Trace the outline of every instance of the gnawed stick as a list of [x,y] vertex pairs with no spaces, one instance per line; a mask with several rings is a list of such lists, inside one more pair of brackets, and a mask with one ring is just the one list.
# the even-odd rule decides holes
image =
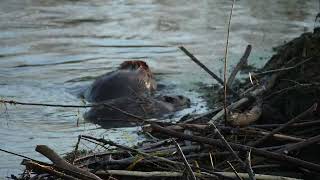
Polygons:
[[232,87],[232,84],[237,74],[247,63],[247,61],[252,49],[252,46],[251,45],[247,45],[247,46],[243,55],[238,63],[231,73],[229,77],[227,82],[227,86]]
[[228,124],[232,125],[233,126],[237,126],[241,127],[246,126],[258,120],[262,114],[262,109],[261,105],[254,105],[250,110],[240,113],[236,112],[234,113],[230,113],[230,115],[227,119]]
[[[272,159],[278,161],[280,161],[288,163],[293,166],[298,166],[302,167],[319,172],[320,172],[320,165],[309,162],[296,158],[277,153],[271,152],[248,146],[230,142],[229,144],[233,149],[241,151],[249,151],[251,148],[251,152],[256,155]],[[222,148],[224,148],[224,144],[220,140],[209,138],[198,136],[192,136],[181,133],[165,128],[154,123],[155,124],[151,124],[151,125],[154,129],[155,130],[168,135],[171,137],[176,137],[181,139],[193,141],[198,142],[204,144],[208,144],[221,147]]]
[[101,180],[101,178],[90,172],[77,167],[69,163],[58,155],[58,154],[48,147],[49,146],[43,145],[37,145],[36,149],[35,150],[43,155],[52,161],[54,165],[65,170],[75,173],[73,175],[79,178],[87,180]]

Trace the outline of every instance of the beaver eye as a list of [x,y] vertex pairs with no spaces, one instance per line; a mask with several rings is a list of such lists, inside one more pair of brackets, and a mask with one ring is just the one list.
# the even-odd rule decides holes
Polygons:
[[179,100],[180,99],[184,99],[184,97],[180,95],[178,95]]

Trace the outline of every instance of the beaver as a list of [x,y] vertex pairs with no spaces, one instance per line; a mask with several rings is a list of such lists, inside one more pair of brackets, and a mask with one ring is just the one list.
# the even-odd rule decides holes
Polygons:
[[[178,95],[173,95],[169,96],[167,95],[165,96],[152,97],[150,96],[139,96],[123,97],[106,101],[104,102],[107,106],[102,105],[97,107],[91,108],[84,116],[85,119],[98,124],[105,128],[116,127],[124,127],[135,125],[141,121],[136,118],[131,116],[126,113],[145,119],[157,118],[160,119],[172,114],[177,111],[190,107],[190,99],[184,96]],[[125,112],[120,112],[119,109],[123,111]]]
[[108,100],[117,98],[134,96],[149,95],[153,93],[156,89],[157,85],[152,72],[146,62],[138,60],[133,61],[125,61],[120,64],[119,68],[115,71],[107,73],[99,77],[93,83],[86,91],[84,95],[85,99],[90,102],[100,102]]

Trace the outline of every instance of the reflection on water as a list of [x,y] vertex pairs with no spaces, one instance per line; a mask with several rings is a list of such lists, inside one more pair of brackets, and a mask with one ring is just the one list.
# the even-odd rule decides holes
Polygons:
[[[80,88],[89,83],[97,76],[112,70],[125,59],[146,59],[155,73],[160,82],[168,87],[163,93],[180,94],[189,96],[194,103],[195,110],[199,111],[203,101],[197,91],[197,82],[214,83],[212,79],[178,50],[177,45],[184,45],[211,69],[217,72],[221,69],[224,49],[226,22],[232,1],[219,0],[187,1],[155,0],[128,0],[116,1],[94,0],[90,1],[76,0],[0,0],[0,98],[29,102],[38,102],[68,104],[83,104],[75,95]],[[81,134],[102,135],[125,143],[134,141],[137,136],[125,135],[136,131],[136,128],[104,130],[90,123],[83,123],[81,114],[86,110],[63,108],[8,106],[1,105],[0,124],[0,147],[12,151],[34,158],[41,158],[34,150],[35,144],[48,144],[60,153],[68,152],[75,143],[77,135]],[[230,42],[230,64],[234,64],[248,43],[253,44],[253,51],[249,62],[258,65],[265,63],[259,58],[270,56],[272,47],[290,39],[307,30],[312,30],[314,17],[317,13],[317,0],[285,0],[265,1],[244,0],[236,2],[232,24]],[[21,159],[0,152],[0,177],[17,172],[22,168],[18,164]],[[79,118],[81,125],[77,128],[76,123]]]

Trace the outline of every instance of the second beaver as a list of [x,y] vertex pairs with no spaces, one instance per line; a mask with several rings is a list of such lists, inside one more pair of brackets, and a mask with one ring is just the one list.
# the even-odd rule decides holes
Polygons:
[[85,119],[98,124],[106,128],[115,127],[121,127],[134,125],[142,121],[133,116],[136,116],[145,120],[152,118],[163,118],[167,116],[165,115],[170,115],[177,111],[190,107],[190,99],[184,96],[178,95],[173,95],[169,96],[164,96],[152,97],[148,96],[130,97],[125,97],[109,100],[104,103],[100,106],[92,108],[84,115]]
[[117,70],[103,75],[96,79],[92,85],[87,90],[84,95],[85,99],[90,102],[100,102],[108,100],[117,98],[135,96],[146,95],[150,95],[157,87],[157,85],[153,75],[149,67],[146,62],[137,60],[135,61],[127,61],[123,62]]

